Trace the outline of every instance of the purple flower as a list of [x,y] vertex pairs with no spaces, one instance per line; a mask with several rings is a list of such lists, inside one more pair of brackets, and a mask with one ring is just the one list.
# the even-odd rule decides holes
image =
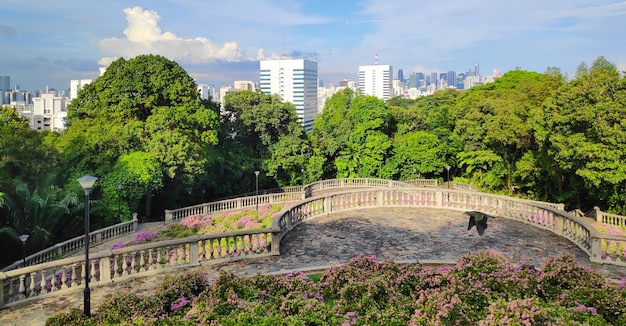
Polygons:
[[171,304],[171,311],[175,312],[176,311],[188,304],[190,302],[185,297],[181,295],[178,299]]
[[135,244],[138,244],[151,241],[153,239],[156,237],[156,234],[152,233],[148,231],[142,230],[136,234],[134,241]]
[[125,244],[123,243],[117,243],[115,244],[111,247],[112,251],[113,249],[117,249],[124,248],[125,246]]

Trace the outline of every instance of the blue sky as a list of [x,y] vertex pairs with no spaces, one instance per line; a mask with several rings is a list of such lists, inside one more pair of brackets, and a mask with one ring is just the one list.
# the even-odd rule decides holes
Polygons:
[[380,64],[391,64],[395,71],[402,68],[406,77],[412,72],[464,71],[479,62],[483,76],[498,68],[503,73],[520,65],[525,70],[544,72],[548,66],[555,66],[572,76],[580,62],[590,63],[600,55],[626,71],[626,1],[604,0],[529,0],[525,1],[473,0],[424,1],[420,0],[315,0],[228,0],[156,0],[147,1],[103,0],[99,1],[65,0],[61,2],[37,0],[1,0],[0,5],[0,75],[11,75],[11,83],[27,90],[42,89],[47,86],[67,90],[70,79],[97,78],[99,67],[118,57],[128,58],[141,54],[159,54],[179,62],[197,82],[221,86],[234,80],[258,80],[258,59],[275,58],[284,53],[292,57],[304,57],[318,62],[319,76],[325,84],[336,83],[343,78],[356,79],[359,65],[373,64],[376,53]]

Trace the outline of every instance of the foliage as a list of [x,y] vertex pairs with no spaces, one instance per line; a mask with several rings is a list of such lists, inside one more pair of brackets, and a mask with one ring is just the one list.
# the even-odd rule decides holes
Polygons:
[[552,324],[557,325],[617,325],[626,323],[626,291],[609,286],[599,275],[580,268],[571,257],[565,256],[546,262],[540,270],[528,265],[512,265],[496,252],[482,251],[463,256],[455,265],[442,268],[424,268],[418,262],[400,265],[391,261],[379,262],[372,257],[358,256],[347,265],[330,268],[317,282],[302,273],[295,272],[284,275],[258,275],[251,277],[242,277],[223,272],[212,283],[201,273],[188,273],[177,276],[167,276],[152,296],[124,295],[113,298],[88,319],[73,310],[55,315],[48,320],[47,325],[69,324],[80,322],[86,324],[140,324],[169,325],[173,324],[268,325],[443,325],[458,324],[491,325],[513,324],[518,325]]
[[[136,198],[145,198],[145,215],[151,215],[152,195],[158,190],[167,191],[169,200],[175,200],[191,191],[196,181],[202,178],[205,166],[210,160],[206,155],[211,146],[217,143],[218,118],[216,112],[199,98],[194,81],[178,64],[161,56],[141,55],[128,60],[121,58],[113,62],[104,74],[83,89],[68,107],[68,129],[58,138],[57,147],[63,155],[63,162],[69,173],[66,179],[71,180],[80,173],[89,173],[100,177],[99,183],[111,190],[128,180],[130,184],[125,188],[132,206],[137,206]],[[118,199],[115,191],[104,189],[105,203],[116,203]],[[105,215],[116,215],[109,211]]]

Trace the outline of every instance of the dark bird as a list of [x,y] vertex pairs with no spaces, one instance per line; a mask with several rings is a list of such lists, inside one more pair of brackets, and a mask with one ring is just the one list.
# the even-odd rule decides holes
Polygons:
[[463,213],[466,214],[470,216],[469,219],[468,229],[466,230],[470,230],[473,226],[476,226],[479,235],[483,235],[485,230],[488,226],[487,225],[488,218],[494,218],[494,217],[478,211],[468,211]]

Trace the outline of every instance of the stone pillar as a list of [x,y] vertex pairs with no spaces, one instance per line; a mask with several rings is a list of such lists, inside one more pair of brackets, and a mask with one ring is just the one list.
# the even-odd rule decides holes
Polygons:
[[384,203],[384,193],[382,190],[378,190],[376,193],[376,203],[377,207],[383,207]]
[[200,265],[199,260],[198,248],[199,238],[196,236],[190,238],[191,243],[189,245],[189,262],[190,266],[196,266]]
[[54,247],[54,251],[55,255],[59,258],[63,257],[63,246],[59,244],[56,244]]
[[602,220],[603,216],[603,212],[601,211],[599,207],[595,206],[593,207],[595,218],[596,218],[596,222],[600,223],[604,222]]
[[327,215],[331,214],[332,211],[331,200],[332,197],[325,197],[324,200],[324,213]]
[[164,211],[165,215],[165,222],[168,223],[172,223],[173,221],[173,211],[171,210],[166,210]]
[[590,257],[590,261],[598,263],[603,263],[601,257],[601,239],[596,237],[591,237],[591,247],[590,252],[591,250]]
[[109,256],[100,259],[100,263],[99,267],[100,271],[100,281],[98,281],[102,284],[110,283],[112,281],[111,274],[111,263],[110,259],[113,255],[109,250]]
[[554,233],[560,236],[563,236],[564,224],[564,217],[559,214],[555,214],[551,212],[549,213],[554,215]]
[[435,199],[436,205],[440,207],[444,207],[444,201],[443,203],[444,197],[443,192],[438,190],[435,193],[436,198]]
[[280,236],[279,231],[274,231],[270,234],[272,235],[271,250],[270,255],[273,256],[280,256]]

